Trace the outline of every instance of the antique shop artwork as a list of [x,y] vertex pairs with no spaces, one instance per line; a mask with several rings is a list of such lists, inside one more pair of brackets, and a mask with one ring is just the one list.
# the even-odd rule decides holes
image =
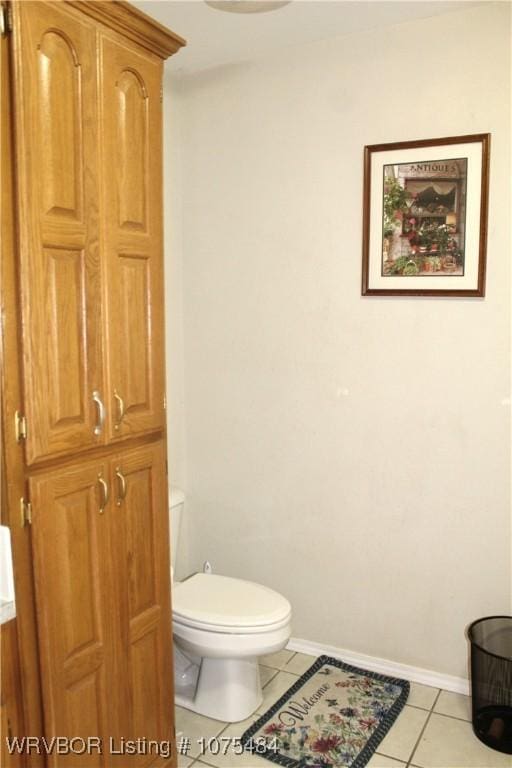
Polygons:
[[467,158],[440,161],[384,166],[383,189],[383,203],[382,274],[413,276],[450,274],[455,275],[464,275],[465,213]]
[[365,148],[365,176],[363,278],[363,295],[394,294],[484,296],[488,169],[488,134],[435,140],[369,146]]

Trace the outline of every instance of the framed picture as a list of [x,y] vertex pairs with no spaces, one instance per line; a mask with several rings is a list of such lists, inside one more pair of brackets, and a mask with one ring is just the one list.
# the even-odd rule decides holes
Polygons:
[[485,280],[490,133],[365,146],[364,179],[362,295],[458,296],[484,297],[485,293]]

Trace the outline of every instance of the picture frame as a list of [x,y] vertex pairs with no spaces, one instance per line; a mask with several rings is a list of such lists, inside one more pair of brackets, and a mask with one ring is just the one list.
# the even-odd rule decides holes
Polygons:
[[485,297],[490,141],[490,133],[459,136],[371,145],[364,146],[364,159],[362,296],[406,296]]

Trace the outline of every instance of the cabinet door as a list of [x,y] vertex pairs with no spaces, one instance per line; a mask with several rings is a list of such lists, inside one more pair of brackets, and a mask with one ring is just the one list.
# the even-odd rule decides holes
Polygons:
[[[168,498],[163,444],[159,442],[121,453],[114,467],[114,502],[118,508],[119,521],[117,570],[120,592],[119,601],[125,651],[122,655],[127,665],[124,673],[119,676],[126,684],[126,714],[125,734],[130,738],[168,740],[173,737],[173,682],[168,515]],[[150,764],[154,755],[139,755],[133,764],[144,766]]]
[[97,91],[96,80],[95,32],[88,21],[66,4],[39,2],[13,3],[15,15],[16,127],[18,136],[19,224],[22,299],[25,406],[28,419],[27,458],[29,463],[40,458],[87,447],[103,440],[102,434],[96,434],[98,414],[93,398],[93,391],[103,394],[100,341],[100,275],[98,255]]
[[17,621],[14,619],[0,625],[0,664],[1,676],[0,699],[0,764],[5,768],[22,768],[26,763],[24,756],[13,750],[12,755],[9,751],[7,739],[11,739],[22,736],[25,732],[23,722],[22,703],[19,696],[20,684],[20,676],[17,627]]
[[109,736],[118,731],[116,721],[119,710],[118,685],[112,663],[116,648],[115,637],[118,630],[113,624],[116,607],[112,602],[111,557],[111,533],[114,509],[111,502],[105,503],[105,487],[102,483],[108,483],[108,464],[90,462],[38,475],[29,482],[32,504],[32,535],[40,653],[46,737],[58,736],[79,737],[97,736],[103,739],[104,753],[58,755],[55,751],[48,759],[48,765],[95,768],[109,764],[108,750]]
[[164,417],[162,200],[162,150],[160,89],[162,65],[156,58],[137,53],[132,46],[103,38],[101,78],[103,165],[103,242],[107,267],[108,327],[109,393],[112,415],[109,434],[112,439],[163,427]]

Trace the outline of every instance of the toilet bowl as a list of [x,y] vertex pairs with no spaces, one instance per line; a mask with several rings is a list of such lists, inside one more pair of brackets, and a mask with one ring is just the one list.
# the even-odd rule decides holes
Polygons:
[[[183,581],[173,583],[173,631],[175,647],[175,703],[208,717],[228,722],[235,722],[247,719],[258,707],[263,699],[257,658],[278,651],[285,647],[291,635],[291,606],[287,599],[273,590],[256,583],[211,573],[197,573]],[[181,515],[184,499],[183,494],[171,492],[171,511],[174,520],[173,505],[179,505]],[[174,527],[174,545],[177,549],[177,532]]]

